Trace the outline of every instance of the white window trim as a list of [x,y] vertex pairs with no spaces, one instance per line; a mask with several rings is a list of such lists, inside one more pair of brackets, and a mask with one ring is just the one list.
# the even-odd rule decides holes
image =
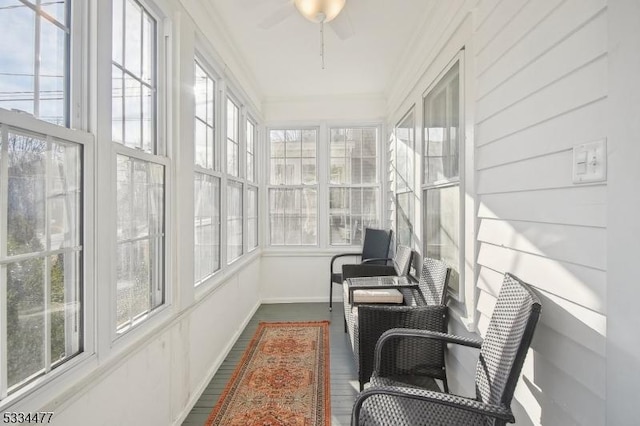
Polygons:
[[[167,17],[165,5],[160,5],[157,1],[152,3],[144,0],[136,0],[156,21],[156,43],[155,47],[156,61],[155,77],[156,81],[155,129],[156,138],[153,153],[149,153],[128,147],[112,140],[110,127],[108,132],[110,144],[110,178],[113,188],[110,205],[113,210],[117,200],[115,180],[117,172],[116,167],[116,155],[123,155],[164,166],[164,220],[162,302],[124,330],[118,330],[116,317],[117,301],[117,274],[115,261],[110,267],[109,310],[110,346],[123,346],[130,342],[134,341],[166,320],[172,304],[172,295],[173,267],[175,248],[175,240],[172,236],[175,211],[173,204],[173,186],[174,176],[172,164],[174,144],[170,143],[170,135],[172,135],[171,113],[172,49],[172,29],[171,22]],[[116,215],[112,214],[113,218],[109,219],[111,235],[108,240],[111,253],[117,253],[116,222]],[[109,30],[99,35],[108,38],[111,47],[112,11],[110,3],[107,8],[109,12]],[[111,76],[112,51],[110,47],[105,54],[109,59],[109,69],[105,72]],[[111,122],[111,110],[110,105],[107,110],[110,124]],[[106,100],[100,101],[111,104],[111,93]],[[105,342],[101,342],[100,350],[111,351],[103,348]]]
[[[460,103],[459,108],[460,135],[459,164],[460,212],[459,223],[460,237],[459,260],[460,287],[458,294],[451,293],[449,307],[456,315],[468,331],[473,332],[476,327],[476,316],[474,303],[475,297],[475,250],[476,244],[475,239],[477,223],[475,219],[475,197],[468,194],[475,194],[474,169],[473,123],[470,122],[467,111],[472,111],[472,104],[467,92],[473,84],[470,79],[471,74],[467,69],[470,65],[465,59],[465,51],[464,46],[433,80],[421,96],[421,113],[417,117],[421,123],[422,130],[419,135],[420,153],[420,190],[419,197],[421,209],[424,205],[424,192],[426,186],[424,180],[424,143],[425,139],[424,130],[424,99],[454,65],[459,62]],[[424,237],[425,228],[424,221],[424,212],[421,213],[421,235],[423,247],[425,242]]]
[[[393,149],[394,169],[392,170],[394,182],[393,194],[394,218],[396,238],[396,248],[399,243],[398,220],[399,203],[398,202],[398,195],[403,194],[409,194],[410,198],[413,202],[413,208],[409,207],[411,211],[407,212],[412,216],[409,217],[411,226],[410,247],[415,248],[418,242],[415,237],[416,223],[416,200],[417,196],[416,191],[416,165],[417,161],[416,156],[420,155],[416,145],[418,140],[416,131],[417,117],[415,104],[412,104],[403,116],[399,119],[394,127],[394,145]],[[398,154],[397,129],[410,117],[412,117],[413,123],[413,158],[410,159],[411,176],[413,179],[408,183],[408,187],[401,194],[398,190]]]

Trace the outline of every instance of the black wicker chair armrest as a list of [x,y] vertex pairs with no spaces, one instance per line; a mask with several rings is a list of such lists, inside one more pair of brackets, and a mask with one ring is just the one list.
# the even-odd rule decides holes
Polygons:
[[393,260],[393,258],[369,258],[363,260],[362,263],[365,264],[369,263],[370,264],[376,262],[385,262],[383,263],[377,263],[383,265],[387,263],[388,262],[392,262]]
[[330,270],[332,274],[334,270],[334,264],[336,260],[342,257],[355,256],[362,256],[362,252],[359,252],[355,253],[343,253],[332,256],[330,263]]
[[[359,379],[361,384],[366,383],[374,371],[376,344],[381,336],[388,330],[400,327],[415,329],[425,329],[443,332],[447,329],[448,308],[443,305],[433,305],[413,306],[380,304],[376,305],[363,304],[358,306],[359,360]],[[434,356],[425,358],[439,360],[444,354],[444,345],[435,343],[430,351]],[[375,371],[380,371],[377,367]]]
[[383,265],[352,264],[346,264],[342,266],[342,276],[344,281],[349,278],[362,277],[391,276],[396,276],[396,271],[393,266]]
[[[372,386],[359,394],[353,407],[351,425],[357,425],[359,420],[362,405],[367,399],[376,395],[387,395],[399,398],[405,398],[444,405],[457,409],[463,410],[485,416],[489,416],[506,422],[513,423],[515,419],[510,409],[504,406],[498,406],[481,402],[474,399],[463,397],[458,395],[443,393],[416,388],[388,386]],[[449,424],[452,419],[434,419],[436,423]],[[390,418],[389,422],[394,423]]]

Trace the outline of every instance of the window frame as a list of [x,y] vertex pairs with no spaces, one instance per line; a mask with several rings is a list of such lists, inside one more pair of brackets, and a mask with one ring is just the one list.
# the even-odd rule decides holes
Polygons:
[[[267,154],[266,159],[268,163],[266,177],[266,182],[267,216],[270,217],[271,207],[271,194],[273,190],[297,190],[314,189],[316,193],[316,242],[313,244],[274,244],[272,240],[271,221],[267,218],[267,227],[268,233],[267,240],[270,247],[283,249],[300,248],[308,248],[319,247],[321,243],[320,227],[321,215],[320,200],[321,174],[320,170],[321,156],[319,148],[322,133],[320,126],[274,126],[267,128],[266,133],[267,148],[266,150]],[[281,131],[286,133],[288,131],[308,131],[313,130],[316,136],[315,147],[315,180],[313,184],[307,184],[303,183],[302,174],[302,169],[301,174],[300,184],[278,184],[272,183],[272,173],[271,160],[278,157],[272,157],[272,150],[271,131]],[[286,149],[285,156],[280,158],[286,162]],[[302,158],[306,157],[300,157],[302,168]],[[285,181],[286,179],[286,166],[285,168]]]
[[193,61],[194,65],[194,90],[195,88],[196,66],[198,66],[213,83],[213,121],[212,132],[213,136],[212,157],[211,168],[204,167],[196,163],[196,131],[195,129],[196,123],[199,119],[197,115],[197,100],[194,94],[194,157],[192,162],[194,175],[192,180],[195,190],[196,178],[197,174],[217,180],[218,188],[218,202],[217,206],[218,222],[217,242],[218,248],[217,266],[214,262],[214,270],[209,274],[199,279],[195,274],[196,271],[195,266],[196,259],[195,248],[195,235],[196,227],[195,223],[196,205],[194,200],[194,286],[197,287],[206,282],[223,269],[222,237],[223,223],[222,209],[223,201],[222,199],[226,192],[223,188],[223,175],[226,173],[221,170],[221,153],[223,152],[220,141],[220,102],[221,96],[219,96],[221,80],[217,73],[213,72],[202,54],[196,50]]
[[[153,48],[155,63],[153,67],[153,78],[155,82],[154,105],[154,139],[151,152],[129,146],[115,140],[110,130],[111,140],[112,166],[113,200],[117,201],[116,163],[118,156],[124,156],[135,160],[163,166],[163,227],[161,259],[162,264],[159,270],[162,275],[160,285],[152,290],[153,298],[152,305],[149,310],[138,316],[125,327],[117,327],[117,262],[111,265],[112,283],[110,290],[111,310],[111,341],[114,342],[122,339],[163,311],[171,304],[171,294],[167,279],[171,276],[171,254],[173,250],[171,237],[172,167],[171,147],[167,137],[169,129],[166,119],[169,115],[170,91],[168,87],[171,71],[169,66],[170,48],[170,29],[165,21],[163,12],[158,4],[144,0],[131,0],[155,20],[155,40]],[[113,220],[113,253],[118,253],[117,221]],[[109,75],[113,73],[113,50],[109,54],[111,68]],[[113,41],[113,21],[109,35]],[[108,9],[113,15],[113,8]]]
[[[413,247],[414,240],[415,220],[415,207],[416,193],[415,189],[416,171],[416,156],[419,155],[416,149],[416,108],[413,104],[404,115],[398,121],[394,129],[394,139],[393,154],[394,162],[393,166],[394,190],[395,219],[396,231],[396,245],[404,245],[409,247]],[[408,174],[405,187],[399,189],[400,179],[404,177],[399,169],[399,157],[398,148],[400,144],[398,134],[398,128],[409,128],[403,125],[409,118],[412,124],[410,138],[410,144],[409,151],[414,155],[407,155],[406,159],[408,168],[407,173]],[[401,205],[399,197],[406,194],[409,198],[409,203],[406,221],[409,225],[409,241],[401,241],[401,233],[399,230]]]
[[[448,292],[454,303],[464,304],[466,289],[466,271],[465,266],[467,229],[465,223],[466,206],[465,201],[465,189],[467,181],[465,148],[465,109],[464,50],[460,50],[455,56],[437,76],[421,96],[422,106],[422,151],[421,160],[422,164],[421,171],[421,194],[423,253],[427,257],[427,210],[426,206],[427,196],[427,191],[435,189],[444,189],[457,185],[459,193],[458,216],[456,221],[458,225],[458,264],[456,265],[458,274],[458,288],[457,292],[449,288]],[[427,115],[426,100],[433,90],[439,86],[447,75],[456,65],[458,69],[458,175],[451,178],[437,180],[430,182],[426,181],[427,158],[426,113]]]
[[[327,247],[334,248],[353,248],[362,246],[362,241],[355,240],[350,237],[350,244],[332,244],[331,239],[331,213],[330,209],[332,189],[343,189],[347,190],[356,189],[373,189],[377,196],[375,209],[376,219],[376,227],[381,227],[384,220],[382,216],[382,208],[384,196],[382,189],[383,188],[381,175],[383,154],[382,142],[382,130],[381,125],[377,124],[360,123],[356,124],[344,124],[328,125],[326,135],[326,164],[327,174],[326,181],[327,185],[326,206],[326,216],[327,230],[326,241]],[[376,135],[375,147],[376,149],[375,162],[376,168],[375,179],[375,183],[358,183],[360,184],[347,183],[341,184],[331,183],[331,130],[363,130],[365,129],[375,129]],[[364,239],[364,226],[361,234]]]
[[[45,367],[45,373],[34,376],[8,394],[6,366],[0,367],[0,406],[5,407],[33,391],[42,387],[93,355],[96,339],[95,332],[95,306],[94,302],[95,286],[93,275],[94,238],[92,232],[85,232],[86,229],[93,229],[95,223],[93,213],[94,194],[93,190],[94,176],[91,166],[95,147],[93,135],[83,131],[65,128],[19,112],[9,111],[0,108],[0,138],[4,138],[10,128],[21,134],[32,134],[47,140],[55,139],[80,146],[82,151],[78,158],[80,167],[79,182],[80,193],[78,203],[78,246],[52,251],[54,252],[73,251],[79,254],[78,263],[78,299],[81,305],[79,315],[79,351],[55,366]],[[0,247],[0,289],[6,295],[6,267],[11,261],[7,259],[6,247],[3,243]],[[8,206],[4,198],[0,196],[0,235],[2,241],[7,241],[7,216]],[[6,354],[6,330],[0,330],[0,350]],[[6,169],[6,157],[0,153],[0,174]],[[2,192],[7,193],[8,179],[0,179]],[[6,312],[6,298],[2,297],[0,301],[0,311]],[[45,250],[40,253],[49,252],[52,250]]]

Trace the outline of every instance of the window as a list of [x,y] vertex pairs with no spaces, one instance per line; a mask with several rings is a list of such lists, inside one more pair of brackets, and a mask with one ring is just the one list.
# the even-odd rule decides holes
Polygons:
[[195,202],[194,211],[194,279],[196,285],[202,283],[216,271],[220,269],[220,201],[221,179],[216,160],[217,147],[215,141],[215,81],[196,60],[195,65],[195,83],[194,92],[195,96],[194,145],[194,198]]
[[396,224],[396,241],[398,245],[412,246],[413,236],[414,210],[414,175],[415,153],[415,134],[414,130],[415,122],[413,108],[400,122],[396,127],[394,134],[395,172],[395,202]]
[[317,228],[318,224],[317,215],[317,193],[316,154],[318,129],[297,129],[293,130],[269,130],[270,150],[270,178],[269,199],[270,241],[271,245],[318,245]]
[[61,0],[53,2],[44,2],[33,0],[0,1],[0,28],[3,28],[0,48],[0,108],[20,110],[31,114],[39,119],[63,126],[69,126],[69,73],[70,9],[70,0]]
[[248,238],[247,242],[249,251],[257,247],[259,242],[258,235],[258,186],[253,184],[257,180],[255,156],[256,156],[256,126],[251,120],[247,119],[246,124],[246,149],[247,153],[246,160],[246,165],[247,195],[248,206],[247,207],[247,228]]
[[243,252],[243,187],[242,183],[229,180],[227,186],[227,261],[230,263],[241,256]]
[[453,294],[458,296],[460,288],[460,237],[461,233],[460,202],[461,196],[460,189],[461,175],[460,146],[461,142],[460,125],[461,92],[460,87],[459,62],[456,62],[427,94],[424,98],[424,168],[423,185],[425,256],[442,259],[452,267],[449,285]]
[[165,168],[168,163],[167,158],[159,155],[165,148],[158,143],[156,124],[158,109],[157,89],[158,70],[157,19],[136,0],[113,0],[112,102],[112,136],[116,150],[117,243],[116,326],[117,332],[124,332],[143,319],[153,310],[164,303],[164,254]]
[[0,381],[0,397],[3,397],[64,363],[81,351],[83,343],[82,313],[82,255],[82,199],[83,149],[79,143],[15,128],[2,123],[0,138],[0,287],[5,290],[6,316],[0,328],[1,345],[6,351],[0,367],[6,372]]
[[255,146],[256,133],[255,126],[250,120],[247,120],[246,137],[247,160],[246,165],[246,179],[251,182],[256,182],[256,174],[255,151],[256,147]]
[[330,185],[329,192],[330,204],[329,211],[330,233],[330,245],[361,245],[365,227],[378,227],[378,197],[379,191],[377,165],[378,130],[374,127],[363,128],[331,128],[329,132],[330,136],[329,144],[330,152]]
[[239,172],[240,168],[239,161],[239,108],[229,97],[227,101],[227,165],[226,171],[230,176],[239,177]]

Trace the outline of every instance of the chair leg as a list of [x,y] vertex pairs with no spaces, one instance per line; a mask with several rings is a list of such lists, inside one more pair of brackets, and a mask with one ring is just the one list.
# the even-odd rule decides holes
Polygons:
[[330,278],[330,285],[329,302],[329,310],[331,313],[332,309],[332,296],[333,286],[333,282]]
[[449,392],[448,382],[446,376],[443,380],[443,384],[444,392],[448,394]]

